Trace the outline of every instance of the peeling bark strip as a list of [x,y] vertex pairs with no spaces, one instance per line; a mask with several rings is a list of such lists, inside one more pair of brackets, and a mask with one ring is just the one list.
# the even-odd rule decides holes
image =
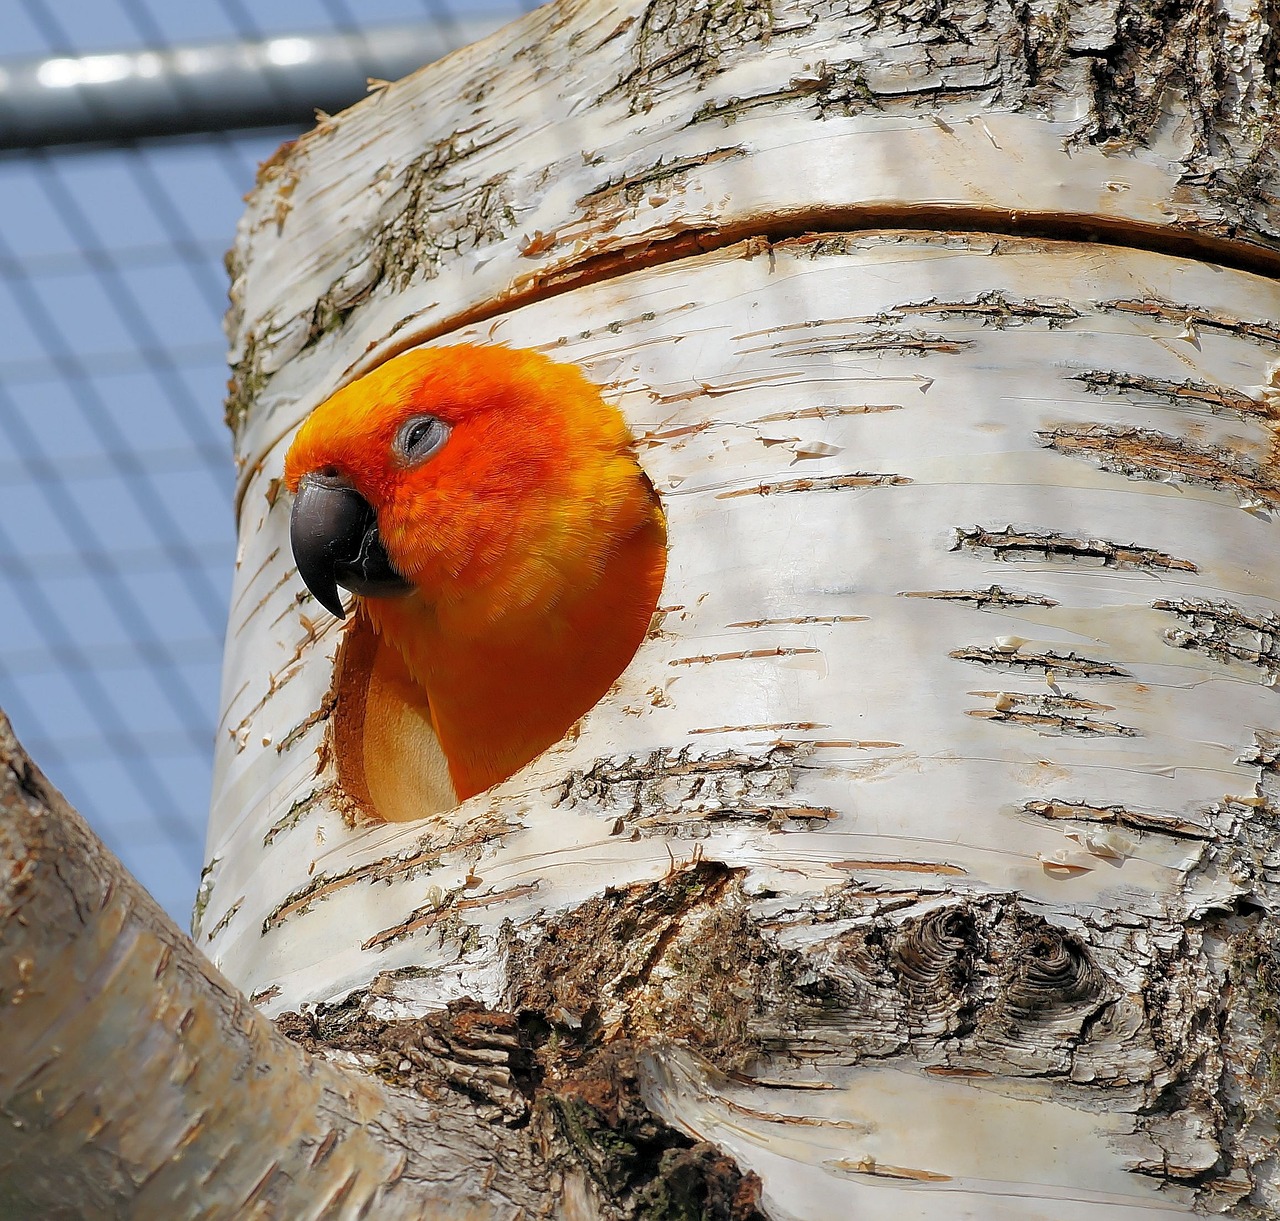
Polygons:
[[1252,505],[1274,507],[1280,504],[1280,488],[1269,473],[1256,463],[1228,449],[1197,443],[1153,430],[1099,425],[1064,427],[1036,433],[1041,445],[1066,456],[1088,460],[1103,469],[1137,480],[1161,482],[1178,480],[1234,493],[1246,507]]
[[1090,561],[1106,567],[1160,571],[1174,570],[1192,572],[1199,571],[1194,563],[1159,551],[1133,544],[1119,544],[1108,540],[1075,538],[1051,532],[1019,530],[1011,525],[998,533],[978,527],[957,529],[952,551],[963,549],[990,552],[995,558],[1006,560],[1031,559],[1045,560]]
[[1191,380],[1180,382],[1109,370],[1087,370],[1071,379],[1084,383],[1089,390],[1099,393],[1118,391],[1135,391],[1179,405],[1203,406],[1215,414],[1228,413],[1244,418],[1273,418],[1275,413],[1264,400],[1254,398],[1232,388]]
[[1129,726],[1089,715],[1096,712],[1115,711],[1112,706],[1066,695],[1008,692],[971,692],[995,700],[992,708],[967,710],[967,716],[1026,727],[1042,733],[1073,734],[1087,736],[1139,736],[1139,731]]
[[1169,323],[1183,329],[1193,330],[1199,328],[1221,331],[1270,346],[1280,348],[1280,326],[1268,321],[1252,321],[1190,305],[1152,299],[1119,299],[1100,303],[1100,308],[1135,314]]
[[1052,820],[1074,820],[1118,825],[1140,832],[1153,832],[1175,837],[1205,840],[1214,838],[1214,827],[1165,812],[1136,810],[1120,805],[1100,806],[1079,802],[1037,799],[1028,801],[1022,806],[1026,813]]
[[1042,653],[1022,652],[1015,648],[996,646],[992,647],[970,646],[949,652],[951,658],[989,666],[1013,669],[1039,669],[1047,674],[1078,678],[1110,677],[1131,678],[1130,672],[1113,663],[1076,656],[1074,652],[1063,654],[1050,651]]
[[1198,651],[1224,662],[1239,662],[1260,669],[1268,685],[1275,685],[1280,677],[1280,617],[1272,613],[1250,613],[1228,602],[1186,599],[1153,601],[1152,606],[1187,621],[1187,628],[1170,628],[1165,634],[1166,641],[1174,647]]

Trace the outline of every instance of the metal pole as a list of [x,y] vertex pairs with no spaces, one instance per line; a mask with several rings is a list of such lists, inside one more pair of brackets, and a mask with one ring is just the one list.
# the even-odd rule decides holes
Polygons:
[[28,149],[61,144],[114,143],[141,137],[170,136],[258,127],[311,126],[315,110],[337,111],[364,97],[368,77],[395,80],[463,45],[487,35],[503,23],[499,20],[463,19],[447,29],[428,24],[376,27],[356,33],[288,35],[257,41],[222,42],[152,50],[0,61],[0,150]]

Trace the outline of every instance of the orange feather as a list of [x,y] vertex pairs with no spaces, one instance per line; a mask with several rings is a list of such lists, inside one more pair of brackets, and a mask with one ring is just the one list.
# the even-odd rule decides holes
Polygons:
[[[361,598],[362,610],[424,691],[458,799],[464,799],[506,778],[561,737],[610,687],[641,643],[658,599],[665,569],[665,522],[656,495],[636,460],[625,421],[578,369],[529,351],[467,345],[415,350],[393,359],[325,401],[303,424],[286,458],[286,484],[294,491],[305,474],[320,471],[343,476],[373,507],[382,544],[393,565],[415,588],[407,596]],[[451,428],[446,443],[426,461],[408,465],[392,448],[404,422],[424,412],[435,416]]]

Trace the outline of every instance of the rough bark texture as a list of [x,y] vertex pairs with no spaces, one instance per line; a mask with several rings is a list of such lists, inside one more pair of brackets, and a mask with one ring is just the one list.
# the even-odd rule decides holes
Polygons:
[[[585,281],[759,234],[774,237],[841,225],[841,217],[893,224],[917,214],[923,227],[950,211],[957,226],[1057,236],[1115,235],[1126,243],[1212,253],[1220,261],[1274,269],[1280,232],[1276,18],[1269,5],[1113,0],[1011,4],[776,0],[658,0],[642,5],[549,4],[485,60],[454,56],[448,98],[457,90],[474,121],[448,130],[402,167],[380,170],[374,199],[351,214],[304,215],[306,161],[346,156],[343,124],[327,123],[264,166],[249,226],[316,226],[321,246],[294,286],[272,285],[268,300],[244,296],[253,276],[254,243],[242,240],[231,256],[235,369],[226,413],[237,430],[275,372],[355,320],[373,302],[440,279],[458,257],[510,244],[526,262],[456,302],[450,291],[399,340],[402,346]],[[944,111],[957,104],[969,115],[1022,114],[1052,121],[1077,157],[1074,171],[1089,178],[1085,149],[1104,152],[1117,170],[1099,184],[1122,199],[1089,209],[1058,181],[1036,182],[1041,167],[1024,166],[1025,178],[980,178],[949,198],[931,197],[923,175],[918,196],[880,194],[874,172],[861,191],[828,200],[780,185],[763,212],[747,186],[709,215],[668,205],[698,188],[708,169],[748,158],[737,124],[772,116],[814,121],[830,130],[849,117],[941,119],[939,131],[961,144],[972,133],[951,129]],[[602,147],[560,149],[563,162],[541,165],[527,155],[528,132],[499,112],[547,73],[565,73],[565,50],[578,57],[590,47],[569,119],[615,100],[626,102],[640,164],[617,168]],[[1122,166],[1153,151],[1170,157],[1177,189],[1151,209]],[[549,188],[576,163],[603,167],[567,207]],[[395,125],[395,95],[384,95],[364,109]],[[341,225],[356,220],[368,239],[353,243]],[[672,125],[663,105],[675,99],[685,122]],[[976,138],[1002,149],[994,129],[977,127]],[[579,134],[565,122],[566,146]]]
[[275,1029],[205,961],[29,761],[0,713],[0,925],[5,953],[0,959],[1,1036],[6,1049],[0,1079],[0,1215],[16,1218],[378,1218],[699,1217],[714,1221],[760,1221],[758,1182],[710,1144],[696,1142],[652,1115],[641,1098],[641,1073],[625,1041],[600,1052],[596,1038],[570,1039],[542,1063],[550,1028],[460,1003],[427,1020],[388,1022],[367,1017],[356,998],[324,1016],[286,1014]]

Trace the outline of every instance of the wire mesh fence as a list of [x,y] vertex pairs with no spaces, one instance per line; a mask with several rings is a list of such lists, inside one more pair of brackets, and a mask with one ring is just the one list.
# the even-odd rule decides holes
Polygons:
[[[229,441],[220,417],[226,375],[221,324],[227,285],[222,260],[257,165],[299,128],[275,127],[81,146],[32,147],[0,153],[0,701],[31,754],[145,886],[185,925],[199,874],[218,700],[219,667],[234,549]],[[6,63],[163,52],[209,40],[257,42],[335,32],[359,35],[391,23],[425,23],[446,48],[502,24],[531,6],[514,0],[361,0],[358,18],[345,0],[281,0],[251,9],[241,0],[0,0],[0,79]],[[280,114],[296,118],[298,100],[277,75]],[[372,53],[360,66],[379,76]]]

